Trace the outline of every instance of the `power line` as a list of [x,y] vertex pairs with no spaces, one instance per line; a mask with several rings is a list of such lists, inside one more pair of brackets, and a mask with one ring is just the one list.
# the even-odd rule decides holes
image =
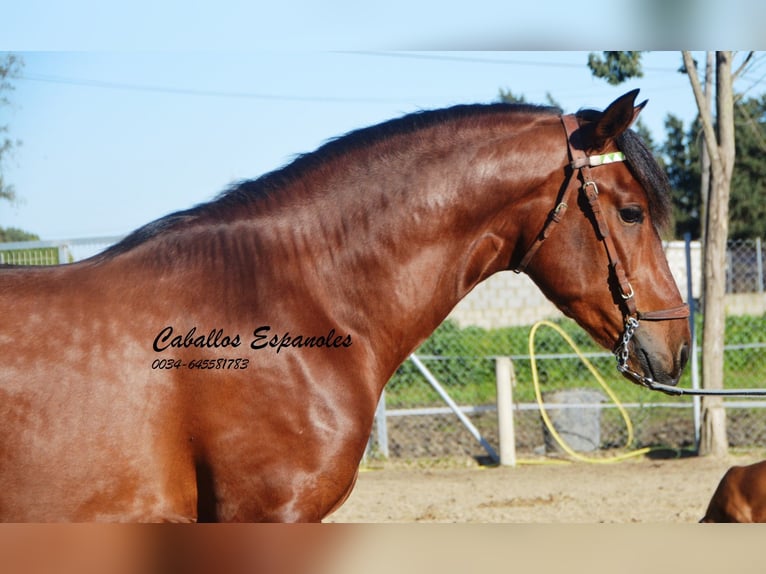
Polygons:
[[503,65],[517,65],[572,68],[583,68],[583,64],[567,63],[562,62],[536,61],[514,60],[502,58],[492,58],[476,56],[461,56],[445,54],[430,54],[424,53],[402,52],[358,51],[345,51],[340,53],[351,55],[355,55],[416,60],[446,61],[468,63],[481,63]]
[[203,97],[211,97],[237,99],[247,99],[273,101],[284,101],[320,103],[339,103],[343,104],[352,103],[402,103],[412,101],[403,99],[399,100],[390,98],[360,97],[328,96],[315,95],[305,96],[251,92],[243,92],[216,90],[204,90],[144,84],[136,84],[37,74],[23,73],[16,79],[37,82],[115,90]]
[[[523,60],[503,58],[493,58],[478,56],[469,56],[449,54],[409,52],[367,51],[342,51],[343,54],[420,60],[446,61],[469,64],[473,63],[541,67],[571,68],[582,69],[587,65],[583,63]],[[678,73],[678,68],[662,67],[642,67],[642,69],[649,72]]]
[[[23,73],[16,79],[36,82],[114,90],[202,97],[312,103],[336,103],[340,104],[353,103],[385,104],[398,103],[412,103],[412,98],[380,98],[365,96],[361,97],[347,96],[299,95],[217,90],[203,90],[191,88],[181,88],[158,85],[108,81],[29,73]],[[343,51],[338,53],[358,56],[396,58],[414,60],[444,61],[469,64],[488,64],[508,66],[522,66],[583,69],[585,65],[580,63],[514,59],[438,53],[355,51]],[[650,72],[670,72],[677,73],[677,69],[665,68],[643,68]]]

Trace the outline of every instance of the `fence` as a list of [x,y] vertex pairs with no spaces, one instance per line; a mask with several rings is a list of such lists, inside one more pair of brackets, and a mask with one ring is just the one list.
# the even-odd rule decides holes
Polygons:
[[[552,319],[566,330],[596,366],[628,412],[635,430],[634,444],[626,445],[626,427],[613,403],[603,402],[600,409],[600,447],[604,449],[661,445],[676,448],[694,447],[696,437],[692,398],[660,395],[631,384],[616,373],[614,357],[596,346],[585,333],[548,303],[526,276],[509,273],[498,274],[476,288],[424,344],[416,351],[424,366],[443,387],[487,445],[482,445],[411,361],[403,363],[387,386],[370,439],[371,452],[396,458],[433,460],[444,457],[487,458],[490,451],[499,452],[495,367],[497,357],[511,357],[516,383],[513,391],[515,444],[520,456],[543,453],[545,437],[538,407],[534,400],[528,340],[531,324],[541,319]],[[746,388],[766,386],[766,299],[761,241],[730,242],[727,263],[727,275],[725,355],[725,386]],[[541,388],[545,394],[567,389],[600,389],[581,362],[554,331],[541,329],[536,343]],[[49,242],[0,243],[0,263],[44,264],[77,261],[98,252],[119,240],[119,236]],[[728,436],[731,446],[766,445],[766,402],[754,400],[727,400]],[[683,294],[687,292],[687,276],[691,277],[693,298],[699,297],[700,273],[700,249],[694,242],[686,254],[683,242],[669,242],[665,249],[672,271]],[[690,387],[690,368],[679,384]],[[696,333],[699,340],[701,322],[698,316]]]
[[[583,332],[542,298],[534,287],[526,289],[527,278],[502,272],[477,288],[417,351],[418,356],[459,405],[465,405],[463,412],[495,452],[500,450],[495,394],[494,365],[497,357],[508,356],[513,361],[516,384],[513,393],[515,447],[521,456],[545,453],[545,431],[533,393],[528,338],[532,323],[541,319],[551,319],[563,327],[586,353],[626,409],[635,430],[632,444],[627,444],[627,428],[615,405],[608,400],[600,405],[600,445],[601,449],[651,447],[694,448],[698,437],[698,420],[695,416],[695,398],[665,396],[633,385],[616,372],[614,356],[596,347]],[[405,362],[388,384],[370,442],[370,453],[405,459],[453,457],[487,458],[489,453],[442,403],[413,366]],[[727,259],[727,294],[724,302],[727,318],[724,346],[725,387],[754,388],[766,387],[766,301],[761,240],[730,242]],[[535,346],[539,361],[540,383],[544,395],[567,389],[592,389],[602,392],[597,382],[557,334],[541,330]],[[728,441],[733,447],[766,445],[766,400],[726,400]],[[682,293],[688,293],[687,275],[691,278],[692,298],[700,297],[701,272],[699,244],[691,244],[688,254],[684,254],[682,241],[666,244],[666,254]],[[688,368],[680,384],[689,388],[692,368]],[[701,341],[701,317],[696,316],[696,340]],[[575,408],[593,408],[585,405],[571,405]]]
[[0,243],[0,263],[19,265],[51,265],[75,262],[92,256],[120,240],[121,236],[109,236],[107,237],[81,238],[74,239],[39,241],[28,241]]

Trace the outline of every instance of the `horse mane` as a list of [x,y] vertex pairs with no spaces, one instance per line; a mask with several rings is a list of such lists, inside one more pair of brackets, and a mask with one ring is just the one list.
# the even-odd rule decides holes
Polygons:
[[560,110],[556,107],[520,104],[492,103],[494,104],[478,104],[458,105],[442,109],[417,111],[401,117],[388,120],[378,124],[358,129],[328,140],[316,151],[296,156],[293,162],[282,168],[266,174],[254,180],[246,181],[220,195],[218,199],[224,201],[237,197],[239,191],[268,193],[291,183],[329,160],[337,158],[361,148],[371,146],[395,137],[412,134],[429,128],[463,120],[471,120],[493,115],[546,113],[552,115],[559,114]]
[[[210,201],[167,215],[138,228],[122,240],[100,254],[99,258],[109,258],[126,252],[154,238],[185,227],[206,216],[236,208],[252,209],[256,199],[270,197],[330,161],[361,148],[371,146],[392,138],[413,133],[450,122],[483,118],[494,115],[525,114],[561,115],[561,111],[558,107],[521,104],[494,103],[486,104],[458,105],[443,109],[418,111],[368,127],[361,128],[329,140],[313,152],[298,155],[287,165],[254,179],[235,183]],[[634,132],[628,130],[618,138],[617,145],[626,156],[635,176],[647,191],[652,218],[662,228],[670,219],[669,185],[667,178],[648,149]]]
[[103,251],[98,257],[107,258],[124,253],[158,236],[186,226],[207,215],[235,208],[251,208],[255,199],[268,197],[302,178],[307,174],[328,162],[360,148],[371,146],[391,138],[412,133],[449,122],[510,113],[521,114],[532,114],[537,113],[553,115],[561,114],[561,110],[555,107],[524,104],[493,103],[489,104],[464,104],[442,109],[418,111],[371,126],[358,129],[328,140],[315,151],[298,155],[289,164],[254,179],[238,182],[223,191],[210,201],[201,203],[191,208],[171,213],[147,224],[135,230],[119,242]]

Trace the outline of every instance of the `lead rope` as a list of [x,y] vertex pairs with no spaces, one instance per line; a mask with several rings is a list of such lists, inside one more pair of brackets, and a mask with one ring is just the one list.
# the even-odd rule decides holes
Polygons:
[[628,447],[634,442],[634,429],[627,411],[618,398],[594,366],[577,346],[569,335],[559,326],[552,322],[543,320],[538,322],[532,327],[529,337],[529,352],[533,387],[539,411],[544,423],[554,440],[570,458],[583,462],[599,464],[609,464],[648,454],[653,449],[646,447],[609,457],[591,457],[579,453],[572,448],[557,431],[553,422],[547,412],[541,392],[535,347],[534,343],[536,331],[542,326],[549,327],[560,335],[590,372],[617,408],[626,426],[627,436],[625,443]]
[[[580,462],[603,464],[620,462],[656,451],[665,450],[665,447],[644,447],[610,457],[593,457],[584,455],[574,450],[557,431],[545,407],[540,385],[535,346],[535,335],[538,329],[543,326],[549,327],[560,335],[590,372],[617,408],[626,426],[627,436],[625,446],[630,447],[634,440],[634,428],[626,409],[595,367],[577,346],[569,335],[558,325],[550,321],[542,320],[534,324],[529,335],[529,353],[533,388],[539,411],[545,425],[554,440],[569,457]],[[683,394],[766,394],[765,390],[733,390],[723,393],[719,392],[713,393],[709,392],[697,393],[656,383],[631,371],[627,366],[628,355],[627,346],[639,324],[638,320],[630,318],[627,323],[621,346],[618,350],[618,369],[647,380],[643,384],[651,389],[678,395]],[[531,464],[538,461],[519,461]]]

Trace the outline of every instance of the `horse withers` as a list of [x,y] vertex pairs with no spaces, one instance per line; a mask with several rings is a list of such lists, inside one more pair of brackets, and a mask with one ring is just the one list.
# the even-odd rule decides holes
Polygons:
[[319,521],[344,501],[352,489],[383,388],[394,372],[473,287],[499,270],[524,270],[553,302],[607,349],[618,350],[627,375],[675,385],[684,367],[690,335],[682,300],[665,259],[658,231],[670,216],[667,182],[649,151],[629,127],[641,109],[634,90],[604,109],[563,116],[557,109],[524,105],[474,105],[417,113],[347,134],[275,172],[235,186],[211,201],[153,221],[97,256],[72,264],[47,267],[2,267],[0,273],[0,520],[13,521]]

